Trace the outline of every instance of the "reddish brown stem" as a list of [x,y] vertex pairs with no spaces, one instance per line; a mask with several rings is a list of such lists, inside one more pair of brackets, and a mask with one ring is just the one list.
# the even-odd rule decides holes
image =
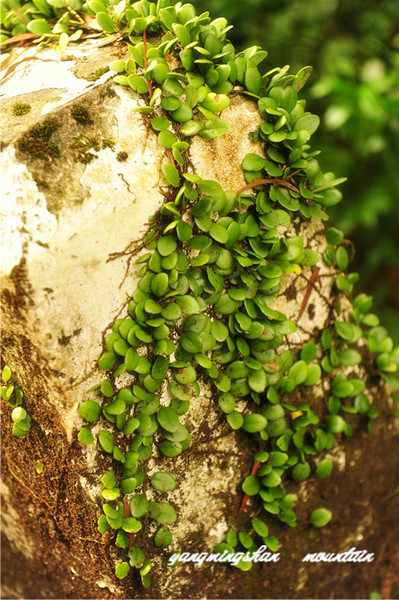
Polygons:
[[[148,66],[147,57],[147,50],[146,33],[146,29],[144,29],[143,32],[143,52],[144,64],[145,72],[147,69],[147,64]],[[149,95],[151,99],[152,94],[152,90],[150,82],[145,78]]]
[[293,177],[301,171],[303,169],[299,168],[301,169],[298,169],[284,178],[284,181],[291,179]]
[[264,363],[264,365],[275,370],[279,370],[281,368],[275,363],[266,363],[268,362]]
[[[240,515],[248,501],[249,497],[247,494],[244,494],[244,495],[238,514],[239,517]],[[256,473],[260,465],[260,462],[258,461],[254,461],[254,462],[250,475],[256,475]]]
[[[127,517],[132,517],[130,507],[126,498],[124,498],[123,503],[125,515]],[[134,543],[135,536],[134,533],[130,533],[128,534],[129,538],[129,543],[128,547],[130,548]]]
[[278,178],[269,178],[265,179],[256,179],[239,190],[237,193],[239,195],[245,191],[261,185],[271,184],[275,186],[283,186],[293,190],[298,193],[300,192],[296,187],[285,180]]
[[319,275],[320,269],[319,267],[316,267],[312,274],[312,275],[308,283],[299,312],[298,316],[297,321],[299,321],[303,314],[305,310],[309,300],[312,289]]

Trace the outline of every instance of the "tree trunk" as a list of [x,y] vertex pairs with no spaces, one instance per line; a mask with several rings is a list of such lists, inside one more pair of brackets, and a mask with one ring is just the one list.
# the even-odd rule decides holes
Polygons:
[[[251,471],[255,445],[243,431],[233,432],[217,405],[215,392],[204,382],[182,421],[192,434],[191,447],[173,460],[159,454],[149,460],[148,474],[164,469],[174,476],[179,485],[166,496],[178,513],[172,545],[166,551],[155,547],[152,540],[155,527],[150,521],[134,540],[154,562],[151,588],[144,589],[135,574],[118,581],[113,567],[125,554],[113,544],[113,531],[101,535],[96,528],[102,504],[100,477],[113,463],[97,444],[85,447],[77,442],[77,433],[84,423],[78,412],[79,402],[89,397],[86,392],[104,379],[96,364],[102,353],[104,337],[117,317],[127,315],[127,304],[137,285],[140,266],[132,261],[132,244],[153,227],[148,219],[162,207],[166,187],[161,168],[168,154],[158,143],[147,116],[130,110],[142,104],[141,96],[108,81],[107,72],[94,81],[91,75],[115,57],[110,49],[89,50],[85,45],[67,51],[71,60],[54,62],[56,52],[44,50],[38,60],[22,63],[4,84],[3,181],[7,199],[3,203],[3,241],[6,251],[2,269],[3,355],[24,395],[24,406],[33,419],[29,433],[21,438],[12,435],[11,409],[2,399],[3,463],[3,598],[315,598],[322,597],[363,598],[383,584],[388,590],[399,558],[394,552],[398,534],[398,454],[392,450],[398,436],[389,395],[365,345],[361,348],[363,363],[348,370],[365,381],[367,392],[380,414],[369,435],[362,417],[347,415],[354,428],[354,437],[340,437],[334,447],[322,455],[333,459],[335,466],[329,479],[310,478],[300,483],[289,482],[286,489],[298,495],[298,527],[290,528],[270,516],[269,531],[281,540],[280,562],[255,565],[249,572],[207,562],[200,568],[188,562],[167,568],[165,559],[170,552],[210,552],[236,522],[243,495],[240,484]],[[231,125],[228,134],[216,140],[193,140],[188,151],[191,163],[201,178],[217,180],[224,189],[240,190],[245,184],[240,163],[248,152],[263,151],[249,136],[261,121],[253,101],[237,94],[222,116]],[[336,320],[334,270],[323,263],[314,285],[309,284],[311,269],[285,274],[281,293],[273,306],[299,325],[296,332],[286,336],[286,344],[296,354],[309,339],[319,343],[321,333]],[[307,553],[346,551],[353,547],[375,554],[373,563],[302,563]],[[290,237],[300,232],[307,247],[322,253],[326,244],[323,223],[314,220],[294,223],[279,234]],[[316,387],[300,387],[287,398],[287,402],[309,402],[314,411],[323,415],[329,384],[328,375]],[[333,518],[325,529],[309,526],[308,513],[322,505],[332,510]],[[250,499],[239,519],[243,530],[256,510]],[[11,113],[16,101],[29,103],[32,111],[21,117]],[[344,298],[342,315],[352,308]],[[305,296],[310,290],[310,296],[299,319]],[[156,498],[147,485],[147,498]],[[95,435],[104,424],[91,430]]]

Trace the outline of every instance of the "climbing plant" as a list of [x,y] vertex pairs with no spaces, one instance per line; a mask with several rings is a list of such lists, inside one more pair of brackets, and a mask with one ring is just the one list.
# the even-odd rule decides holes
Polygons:
[[9,406],[13,408],[11,415],[13,423],[12,431],[15,436],[20,437],[24,437],[29,431],[31,424],[31,418],[27,411],[22,407],[24,394],[15,381],[14,376],[10,368],[6,364],[2,371],[1,377],[3,384],[0,389],[1,397],[7,402]]
[[[298,94],[312,71],[309,66],[292,75],[287,67],[274,69],[262,76],[257,67],[268,54],[256,45],[238,54],[227,36],[230,28],[224,17],[212,21],[207,12],[197,16],[193,4],[170,4],[168,0],[113,3],[100,0],[38,0],[25,4],[7,0],[3,4],[3,44],[28,33],[42,43],[56,38],[59,50],[83,35],[82,22],[126,43],[126,58],[112,61],[109,66],[115,83],[132,90],[141,100],[134,110],[145,115],[168,159],[163,167],[165,203],[151,221],[151,230],[130,250],[141,266],[126,317],[117,319],[105,339],[105,349],[97,364],[107,375],[78,409],[86,423],[77,434],[81,444],[96,444],[110,459],[110,469],[101,477],[103,502],[98,524],[99,532],[114,531],[121,558],[114,570],[120,580],[132,569],[138,569],[144,587],[150,586],[151,556],[146,555],[135,536],[149,519],[158,525],[153,544],[160,549],[170,546],[177,511],[163,498],[179,484],[166,470],[147,475],[147,464],[156,449],[169,459],[184,453],[191,444],[190,431],[181,423],[193,396],[202,394],[200,384],[209,386],[219,408],[232,430],[242,430],[258,444],[251,472],[242,483],[241,515],[250,496],[258,501],[248,527],[230,528],[226,539],[214,551],[255,550],[261,543],[276,552],[280,542],[269,533],[268,518],[277,519],[293,528],[297,522],[295,506],[299,498],[285,489],[287,480],[302,481],[312,473],[311,457],[332,448],[338,436],[352,436],[353,428],[345,416],[359,413],[369,427],[378,414],[365,390],[365,382],[353,375],[353,367],[360,365],[365,345],[369,348],[384,379],[397,372],[399,352],[372,310],[372,298],[363,294],[354,298],[352,312],[341,311],[339,301],[331,308],[332,324],[319,338],[306,343],[297,355],[287,347],[286,336],[296,331],[297,324],[271,306],[281,291],[284,274],[309,274],[308,287],[296,321],[302,317],[323,261],[334,275],[336,297],[350,295],[358,275],[346,273],[350,257],[341,230],[326,228],[323,256],[306,247],[298,225],[311,219],[328,220],[327,209],[342,200],[337,187],[343,180],[322,171],[308,141],[319,125],[319,118],[309,113]],[[246,155],[241,165],[246,183],[240,190],[224,190],[217,181],[201,179],[186,156],[192,136],[213,139],[225,135],[229,127],[223,116],[235,94],[244,94],[257,105],[262,122],[252,134],[257,150]],[[318,386],[321,379],[331,382],[320,416],[308,403],[290,401],[292,391]],[[327,507],[316,507],[308,521],[317,528],[326,525],[334,515]],[[331,458],[320,460],[314,474],[321,479],[328,476],[334,467]],[[128,386],[121,387],[119,376],[126,372],[134,378]],[[250,561],[241,561],[236,567],[246,571],[252,566]],[[145,494],[149,483],[155,492]]]

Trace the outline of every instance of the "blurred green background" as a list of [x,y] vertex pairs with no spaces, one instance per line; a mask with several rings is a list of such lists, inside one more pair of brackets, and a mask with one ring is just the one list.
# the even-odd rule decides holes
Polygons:
[[330,211],[330,224],[340,227],[354,243],[356,254],[352,269],[360,273],[359,290],[372,294],[375,299],[375,310],[395,341],[399,343],[399,54],[399,0],[195,0],[191,0],[199,13],[208,10],[213,18],[224,16],[234,28],[228,34],[237,51],[253,45],[261,45],[270,54],[261,65],[264,71],[290,63],[294,72],[306,65],[313,65],[313,74],[301,94],[307,101],[307,109],[321,117],[321,126],[312,138],[312,148],[322,150],[319,160],[323,169],[349,179],[340,188],[344,195],[344,200]]

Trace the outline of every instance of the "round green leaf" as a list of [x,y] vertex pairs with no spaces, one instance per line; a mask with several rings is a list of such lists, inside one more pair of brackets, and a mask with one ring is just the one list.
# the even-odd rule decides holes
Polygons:
[[99,416],[100,412],[100,406],[97,402],[90,400],[86,400],[88,401],[82,402],[79,406],[79,412],[82,418],[89,422],[93,422],[97,420]]
[[100,389],[102,394],[108,398],[111,398],[113,395],[113,390],[111,382],[107,379],[101,383]]
[[119,512],[109,504],[105,504],[102,506],[103,510],[106,516],[115,520],[119,518]]
[[232,314],[236,311],[239,305],[236,301],[232,300],[227,294],[222,294],[218,301],[215,304],[215,310],[223,315]]
[[157,249],[160,255],[163,257],[169,256],[171,254],[175,251],[177,247],[177,243],[174,237],[168,236],[164,236],[160,238],[159,237],[157,244]]
[[171,112],[170,114],[175,121],[183,123],[192,120],[193,114],[191,107],[186,103],[182,102],[180,105],[177,109]]
[[200,308],[198,301],[194,298],[188,295],[183,295],[176,298],[176,302],[180,307],[183,313],[188,314],[193,314],[199,312]]
[[101,515],[98,520],[98,531],[101,533],[105,533],[109,528],[110,527],[108,523],[107,519],[105,515]]
[[11,417],[14,423],[17,423],[22,421],[27,418],[27,414],[26,410],[19,406],[15,408],[14,408],[11,414]]
[[344,233],[340,230],[334,227],[327,228],[325,233],[328,244],[334,245],[338,245],[343,239],[344,237]]
[[154,537],[154,542],[156,547],[166,548],[172,541],[172,535],[169,529],[166,525],[164,525],[159,528]]
[[90,445],[94,440],[93,436],[88,428],[84,427],[82,427],[78,435],[78,441],[83,444]]
[[228,243],[227,242],[229,238],[229,235],[226,229],[221,225],[217,223],[212,223],[209,229],[209,233],[213,239],[222,244]]
[[185,333],[184,333],[181,339],[181,344],[184,349],[191,354],[195,354],[201,352],[203,345],[202,338],[201,340],[200,334],[194,331],[190,331]]
[[260,171],[265,167],[266,163],[266,159],[254,153],[247,154],[242,162],[242,168],[247,171]]
[[131,511],[132,516],[136,518],[140,518],[148,512],[149,506],[148,500],[144,496],[137,494],[130,499],[129,504]]
[[120,485],[122,493],[125,494],[129,494],[133,493],[136,488],[138,484],[137,480],[133,477],[129,478],[127,478],[122,480]]
[[4,382],[8,382],[11,378],[12,376],[12,372],[10,368],[6,365],[5,365],[2,371],[2,379]]
[[114,445],[114,442],[113,437],[111,432],[106,430],[101,430],[98,434],[98,439],[101,446],[104,450],[106,452],[112,454]]
[[262,484],[267,488],[273,488],[279,486],[281,482],[281,476],[274,470],[262,478]]
[[276,405],[268,406],[266,409],[263,414],[268,419],[266,420],[272,421],[277,420],[283,418],[285,413],[284,410],[283,406],[279,404],[274,404]]
[[122,579],[126,577],[130,569],[130,565],[126,562],[118,563],[115,567],[115,574],[118,579]]
[[114,71],[118,73],[124,73],[126,70],[126,62],[123,60],[114,60],[109,63],[109,69]]
[[98,12],[96,15],[96,19],[98,24],[105,32],[110,33],[114,32],[115,30],[115,26],[113,21],[107,12]]
[[251,414],[245,415],[242,427],[246,431],[252,433],[261,431],[266,428],[267,423],[267,419],[263,415],[254,413],[255,414]]
[[162,492],[168,492],[173,490],[176,486],[176,481],[169,473],[160,471],[156,473],[151,476],[151,484],[157,491]]
[[[152,279],[150,285],[151,291],[155,296],[160,297],[164,296],[168,290],[169,284],[169,279],[167,273],[157,273]],[[135,333],[138,335],[138,332]]]
[[228,123],[220,119],[215,119],[204,126],[199,132],[199,136],[209,139],[213,139],[224,135],[228,131],[229,127]]
[[312,365],[308,365],[308,373],[306,378],[304,382],[303,383],[307,386],[311,386],[315,384],[320,379],[321,375],[321,369],[319,365],[317,364],[310,364]]
[[268,530],[268,526],[260,519],[255,517],[251,519],[252,528],[253,527],[256,533],[262,537],[266,537],[268,535],[269,531]]
[[204,108],[213,112],[220,112],[227,108],[230,104],[230,99],[227,95],[223,94],[217,94],[213,92],[209,92],[201,104]]
[[229,331],[227,327],[222,323],[218,321],[213,321],[211,327],[211,332],[214,337],[216,341],[221,342],[225,341],[228,337],[229,335]]
[[178,140],[177,138],[171,131],[167,130],[162,130],[159,135],[158,137],[158,141],[159,143],[162,147],[170,149]]
[[171,504],[165,503],[159,503],[160,512],[156,519],[158,523],[165,525],[174,523],[177,519],[177,515],[175,510]]
[[313,134],[316,130],[320,124],[320,120],[318,116],[309,114],[304,115],[304,116],[297,120],[294,126],[294,131],[305,130],[309,132],[309,134]]
[[115,542],[117,546],[123,548],[127,548],[129,544],[129,537],[124,531],[120,530],[119,530],[116,538],[116,542]]
[[129,560],[130,565],[135,568],[140,569],[143,565],[145,561],[145,557],[144,553],[141,549],[136,546],[131,546],[133,547],[130,547],[128,552]]
[[201,128],[201,124],[197,121],[193,120],[186,120],[182,125],[179,130],[179,134],[180,133],[186,136],[191,136],[195,135],[199,132]]
[[176,413],[172,408],[168,407],[164,407],[159,411],[157,415],[157,419],[162,428],[167,431],[172,433],[176,431],[178,427],[179,423],[178,415]]
[[340,352],[339,351],[338,356],[340,363],[344,366],[354,366],[361,363],[362,358],[360,353],[357,351],[353,349],[347,349]]
[[300,355],[301,359],[302,360],[309,364],[313,361],[316,356],[317,349],[316,344],[312,341],[311,341],[306,344],[305,345],[302,350]]
[[256,476],[252,475],[251,475],[247,477],[246,477],[242,485],[242,489],[248,496],[252,496],[258,493],[260,489],[260,483]]
[[137,519],[133,517],[125,517],[123,520],[122,525],[122,529],[128,533],[135,533],[141,530],[142,528],[142,523]]
[[[248,384],[250,388],[254,391],[258,393],[262,393],[266,389],[267,381],[267,377],[265,372],[263,369],[259,370],[253,370],[251,369],[248,376]],[[245,430],[245,423],[244,428]]]
[[346,322],[342,321],[335,321],[335,328],[337,333],[341,338],[350,343],[355,343],[361,338],[363,334],[362,330],[358,326],[351,323]]
[[317,466],[316,471],[316,476],[319,478],[325,478],[329,476],[333,468],[333,463],[331,459],[330,458],[326,458]]
[[338,434],[344,431],[346,426],[346,424],[343,418],[338,415],[333,415],[327,419],[326,424],[327,428],[330,432],[334,434]]
[[44,19],[34,19],[27,24],[27,28],[30,32],[40,36],[45,35],[51,33],[51,31],[49,23]]
[[313,511],[310,515],[309,520],[312,525],[316,527],[322,527],[326,525],[332,518],[332,514],[330,510],[323,508],[318,508]]
[[296,385],[303,383],[306,379],[308,375],[308,366],[304,360],[300,360],[291,367],[287,375],[294,380]]
[[169,120],[161,116],[157,116],[151,119],[151,124],[154,129],[158,131],[167,130],[170,124]]
[[114,471],[110,470],[106,473],[105,473],[101,479],[101,481],[103,484],[105,488],[110,489],[114,488],[116,485],[116,480],[115,476]]
[[179,173],[175,166],[174,166],[170,164],[165,164],[162,168],[164,174],[166,178],[171,185],[175,187],[178,187],[180,182],[180,178]]
[[191,366],[187,366],[189,367],[184,367],[178,370],[178,371],[175,376],[176,381],[181,384],[183,385],[187,385],[195,382],[197,378],[197,374],[195,369]]
[[344,271],[347,267],[349,263],[349,259],[348,254],[345,248],[341,246],[340,245],[337,249],[336,254],[336,260],[338,268],[342,271]]
[[116,356],[114,352],[107,352],[102,355],[99,360],[98,363],[99,368],[103,370],[107,370],[112,368],[115,365],[116,361]]
[[244,420],[242,414],[237,411],[234,410],[234,411],[227,415],[226,419],[232,429],[237,430],[241,428],[243,424]]
[[305,479],[310,475],[311,469],[310,465],[306,462],[307,463],[302,463],[298,464],[293,468],[292,472],[292,476],[293,480],[297,482]]
[[120,399],[116,399],[115,401],[109,404],[106,408],[106,412],[110,415],[118,415],[122,414],[125,410],[126,409],[126,405],[124,401]]

